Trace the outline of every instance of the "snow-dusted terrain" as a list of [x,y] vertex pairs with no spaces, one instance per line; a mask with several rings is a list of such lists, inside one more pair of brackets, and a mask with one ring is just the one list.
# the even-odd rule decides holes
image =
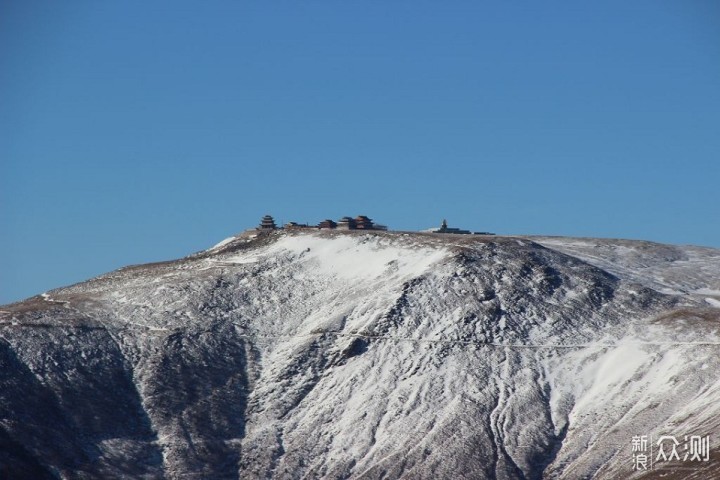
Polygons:
[[[617,240],[446,235],[396,232],[278,231],[269,233],[245,233],[182,260],[130,267],[0,308],[0,478],[449,478],[712,478],[720,475],[717,453],[720,425],[720,250]],[[649,472],[632,472],[632,436],[710,435],[711,461],[666,463]]]

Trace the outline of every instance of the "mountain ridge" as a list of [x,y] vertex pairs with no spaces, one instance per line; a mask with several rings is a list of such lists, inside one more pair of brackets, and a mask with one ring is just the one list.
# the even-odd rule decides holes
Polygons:
[[[143,478],[603,478],[630,477],[630,437],[674,426],[679,434],[714,433],[720,421],[717,355],[720,312],[711,301],[720,283],[720,251],[596,239],[446,235],[400,232],[246,232],[219,246],[173,261],[129,267],[0,308],[0,344],[5,374],[0,380],[0,437],[12,446],[0,461],[0,472],[46,471],[49,477],[133,476]],[[20,402],[30,387],[43,392],[42,402]],[[703,464],[696,478],[718,469],[715,449],[712,462]]]

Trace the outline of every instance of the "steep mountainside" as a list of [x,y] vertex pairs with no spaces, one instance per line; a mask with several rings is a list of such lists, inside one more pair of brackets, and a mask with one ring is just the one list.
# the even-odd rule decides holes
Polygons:
[[[0,477],[14,478],[429,478],[705,478],[720,474],[717,447],[720,418],[720,254],[719,250],[614,240],[472,236],[388,232],[279,232],[241,234],[207,251],[176,261],[130,267],[0,308]],[[662,463],[657,470],[633,473],[631,442],[633,435],[711,435],[711,461]]]

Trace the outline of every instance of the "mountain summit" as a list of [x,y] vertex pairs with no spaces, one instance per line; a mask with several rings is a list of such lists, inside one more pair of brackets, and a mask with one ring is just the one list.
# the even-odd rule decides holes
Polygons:
[[[374,231],[276,230],[241,234],[210,249],[179,260],[130,267],[0,308],[0,478],[350,478],[354,479],[525,478],[707,478],[720,475],[717,451],[720,417],[720,250],[616,240],[460,235]],[[655,462],[652,470],[634,471],[635,437],[710,436],[709,460]]]

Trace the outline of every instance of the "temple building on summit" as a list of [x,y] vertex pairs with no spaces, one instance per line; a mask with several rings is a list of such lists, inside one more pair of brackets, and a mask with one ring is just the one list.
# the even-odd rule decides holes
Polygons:
[[337,223],[332,220],[328,219],[324,220],[318,224],[318,228],[321,229],[334,229],[337,227]]
[[433,233],[439,233],[460,234],[471,234],[470,230],[465,230],[457,228],[448,227],[447,221],[444,218],[439,229],[433,231]]
[[[316,226],[312,226],[308,224],[300,224],[296,222],[289,222],[282,228],[290,230],[313,228],[322,229],[355,230],[379,230],[383,231],[388,230],[386,226],[374,223],[372,219],[364,215],[359,215],[354,218],[347,216],[341,218],[338,222],[328,219],[322,221]],[[272,216],[266,214],[262,219],[260,224],[256,230],[269,231],[278,229]]]
[[277,228],[275,223],[273,217],[269,215],[265,215],[262,219],[260,224],[259,227],[260,230],[274,230]]
[[368,230],[376,229],[374,224],[372,220],[366,216],[361,215],[357,217],[356,216],[355,223],[357,229],[361,229]]
[[440,227],[441,228],[428,230],[431,233],[454,234],[458,234],[467,235],[471,234],[476,235],[494,235],[493,233],[487,232],[472,232],[468,230],[460,229],[461,228],[448,227],[447,221],[444,218]]
[[337,223],[336,228],[340,230],[387,230],[387,226],[376,224],[368,217],[363,215],[359,215],[355,219],[347,216],[341,218]]
[[296,222],[291,221],[284,225],[284,228],[287,229],[294,230],[292,229],[297,229],[314,228],[307,224],[300,224]]
[[345,230],[355,229],[356,227],[355,221],[353,218],[345,216],[340,219],[337,223],[336,229]]

